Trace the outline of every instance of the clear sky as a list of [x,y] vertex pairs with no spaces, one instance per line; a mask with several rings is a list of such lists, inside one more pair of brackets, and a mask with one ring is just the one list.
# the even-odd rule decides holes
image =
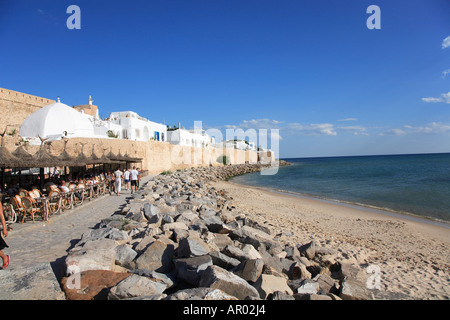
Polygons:
[[[153,121],[173,126],[180,122],[187,128],[193,128],[195,121],[202,121],[204,128],[280,129],[280,157],[302,157],[437,152],[450,152],[450,1],[446,0],[222,0],[162,0],[130,1],[0,0],[0,87],[54,99],[58,96],[68,105],[86,104],[90,94],[99,107],[101,116],[106,117],[113,111],[133,111]],[[68,30],[66,22],[71,15],[65,12],[72,3],[81,8],[81,29]],[[380,7],[381,29],[369,29],[365,23],[372,14],[365,11],[371,4]]]

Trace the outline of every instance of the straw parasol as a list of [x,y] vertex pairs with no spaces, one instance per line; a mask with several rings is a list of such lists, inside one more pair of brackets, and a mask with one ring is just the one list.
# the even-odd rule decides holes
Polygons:
[[37,152],[34,154],[33,159],[29,164],[30,167],[41,168],[58,166],[60,163],[58,157],[51,154],[50,154],[49,150],[49,146],[42,143]]
[[59,166],[64,167],[76,166],[78,165],[75,161],[74,157],[68,154],[67,149],[66,151],[67,144],[69,140],[68,139],[64,139],[64,148],[61,154],[58,156]]
[[118,164],[122,163],[121,161],[113,160],[108,157],[105,153],[105,151],[108,149],[106,148],[102,149],[104,150],[102,156],[100,158],[102,164]]
[[34,159],[33,155],[28,152],[23,145],[19,145],[19,146],[16,150],[12,152],[12,155],[16,157],[18,162],[15,166],[16,167],[28,168],[32,166],[34,163]]
[[91,164],[90,160],[84,153],[84,145],[87,143],[80,143],[81,147],[82,146],[80,154],[74,159],[74,166],[84,166],[90,164]]
[[100,163],[100,159],[95,153],[95,144],[93,144],[92,147],[91,153],[90,157],[88,157],[90,165],[91,164],[98,164]]

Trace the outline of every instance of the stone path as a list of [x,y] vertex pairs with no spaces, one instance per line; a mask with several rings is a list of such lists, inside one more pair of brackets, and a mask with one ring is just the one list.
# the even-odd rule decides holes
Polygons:
[[[62,266],[68,251],[81,238],[82,234],[93,228],[102,220],[121,210],[126,203],[126,200],[131,194],[130,190],[123,190],[119,196],[108,194],[90,201],[85,201],[82,205],[71,210],[68,210],[59,215],[50,217],[49,221],[45,222],[37,220],[34,224],[30,221],[23,224],[15,223],[7,238],[5,239],[9,247],[3,251],[11,257],[9,269],[21,268],[46,262],[51,264],[53,270],[57,278],[60,279],[62,275]],[[141,181],[141,186],[146,182],[153,176],[146,176]]]

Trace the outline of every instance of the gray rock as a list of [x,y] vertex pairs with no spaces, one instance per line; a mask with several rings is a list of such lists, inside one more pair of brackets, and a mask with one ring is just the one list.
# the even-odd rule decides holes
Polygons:
[[76,247],[71,250],[65,260],[66,269],[68,274],[90,270],[114,270],[117,242],[111,239],[99,239],[101,240],[87,241],[81,246]]
[[294,299],[297,300],[334,300],[333,298],[327,295],[313,294],[298,293],[294,294]]
[[202,287],[187,289],[180,290],[168,296],[165,300],[237,300],[237,298],[233,296],[228,295],[221,290],[217,289]]
[[156,223],[161,219],[158,208],[154,205],[150,203],[145,203],[143,209],[144,215],[146,219],[147,219],[149,223]]
[[193,257],[189,258],[175,259],[174,262],[177,274],[177,278],[181,279],[192,285],[198,286],[201,278],[202,274],[207,267],[213,265],[211,257],[208,255],[203,255],[205,256]]
[[319,284],[319,289],[320,287],[319,293],[324,294],[332,293],[337,294],[338,294],[338,290],[336,287],[336,282],[329,275],[325,274],[321,274],[317,276],[313,279]]
[[342,280],[341,291],[339,297],[343,299],[344,300],[368,300],[372,299],[372,297],[369,290],[366,288],[364,284],[356,280],[349,278],[344,278],[343,282]]
[[49,263],[41,263],[43,264],[29,265],[31,266],[10,267],[0,272],[0,300],[65,300],[65,295],[61,288]]
[[129,238],[128,232],[114,228],[112,228],[112,229],[108,235],[107,238],[115,240],[128,240]]
[[210,287],[215,289],[219,289],[230,295],[234,296],[240,300],[244,299],[249,296],[252,297],[259,297],[258,291],[248,283],[248,282],[229,271],[213,265],[208,267],[203,273],[200,280],[199,286],[204,287]]
[[302,281],[297,289],[297,292],[295,293],[304,294],[317,294],[319,290],[319,284],[316,282],[312,280],[308,279]]
[[236,274],[246,280],[252,282],[256,282],[259,278],[260,277],[263,270],[264,264],[264,262],[260,259],[250,259],[252,260],[247,260],[243,262],[242,263],[239,270],[235,271],[235,275]]
[[315,245],[314,241],[312,241],[308,243],[299,247],[299,250],[301,255],[306,257],[311,260],[315,257]]
[[190,257],[201,256],[206,255],[210,251],[207,245],[199,238],[198,238],[191,235],[186,238],[184,238],[179,241],[178,252],[178,257],[182,258],[185,257],[185,258]]
[[113,300],[126,299],[143,296],[159,295],[163,293],[167,286],[161,282],[157,282],[152,280],[148,278],[134,274],[117,283],[117,285],[110,289],[108,296],[108,300]]
[[261,299],[266,299],[268,295],[273,293],[277,291],[281,291],[289,295],[293,295],[294,293],[290,287],[289,287],[285,278],[280,277],[272,275],[265,274],[261,274],[261,275],[253,286],[258,290]]
[[267,300],[295,300],[295,298],[293,296],[281,291],[275,291],[267,296]]
[[148,246],[135,261],[137,269],[147,269],[151,271],[155,271],[164,273],[169,272],[172,268],[172,261],[174,253],[174,246],[171,244],[167,244],[160,240],[156,240]]
[[207,254],[211,256],[214,265],[216,265],[224,269],[228,270],[234,267],[237,267],[241,262],[238,260],[234,258],[228,256],[218,251],[212,251]]
[[170,274],[166,274],[148,270],[144,269],[136,269],[131,271],[131,273],[136,274],[140,276],[144,276],[150,278],[155,281],[164,283],[168,289],[172,288],[176,283],[176,279]]
[[215,216],[212,216],[208,217],[203,219],[203,220],[209,231],[216,233],[226,234],[231,232],[233,230],[232,229],[226,226],[219,217]]
[[137,252],[132,249],[128,246],[124,244],[116,247],[116,250],[115,263],[120,266],[126,266],[137,256]]
[[227,245],[222,251],[224,254],[228,256],[238,260],[242,262],[243,261],[247,260],[247,255],[244,251],[237,247],[233,245]]

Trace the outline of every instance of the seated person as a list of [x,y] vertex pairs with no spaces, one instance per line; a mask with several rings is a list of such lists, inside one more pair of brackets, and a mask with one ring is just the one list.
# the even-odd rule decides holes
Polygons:
[[65,193],[66,193],[70,192],[69,188],[66,185],[65,181],[63,180],[62,179],[61,184],[59,188]]
[[[70,190],[66,185],[65,181],[63,180],[62,179],[60,189],[65,193],[70,192]],[[80,201],[82,198],[80,193],[76,191],[75,190],[74,194]]]

